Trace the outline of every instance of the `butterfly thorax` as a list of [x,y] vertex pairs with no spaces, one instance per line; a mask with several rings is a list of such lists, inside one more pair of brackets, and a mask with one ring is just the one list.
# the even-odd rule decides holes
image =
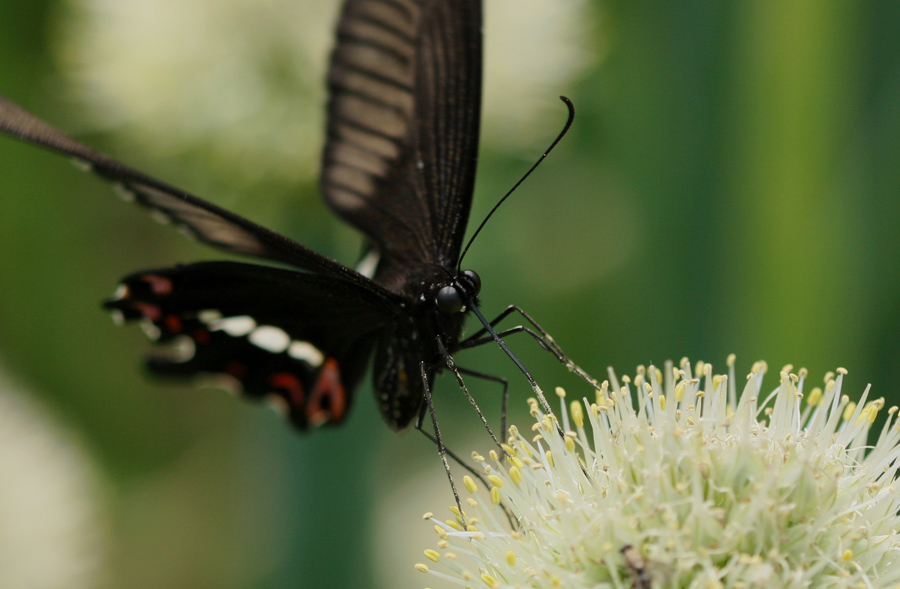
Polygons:
[[423,266],[410,274],[399,293],[407,299],[405,312],[392,323],[380,341],[376,353],[374,380],[375,391],[383,417],[396,429],[403,429],[416,415],[425,399],[420,367],[424,364],[430,385],[436,375],[446,364],[446,354],[457,351],[469,304],[477,304],[477,294],[480,288],[480,279],[471,271],[456,273],[438,266]]

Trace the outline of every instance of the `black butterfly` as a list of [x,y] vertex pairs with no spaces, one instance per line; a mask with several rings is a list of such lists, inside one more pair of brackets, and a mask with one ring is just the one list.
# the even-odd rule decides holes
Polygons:
[[478,141],[482,68],[482,9],[480,0],[346,0],[340,20],[329,75],[328,127],[321,174],[323,197],[334,212],[366,235],[371,248],[366,260],[372,274],[360,273],[266,228],[134,170],[70,138],[8,100],[0,96],[0,131],[70,156],[116,186],[122,194],[198,240],[219,248],[293,266],[301,271],[232,262],[205,262],[140,272],[125,277],[115,297],[104,304],[118,319],[142,321],[148,334],[169,351],[151,356],[147,364],[154,373],[179,376],[226,375],[239,382],[244,395],[278,401],[298,428],[341,422],[374,350],[374,387],[382,416],[395,429],[405,428],[422,408],[427,386],[458,346],[466,310],[474,305],[481,283],[476,273],[457,269],[473,191]]

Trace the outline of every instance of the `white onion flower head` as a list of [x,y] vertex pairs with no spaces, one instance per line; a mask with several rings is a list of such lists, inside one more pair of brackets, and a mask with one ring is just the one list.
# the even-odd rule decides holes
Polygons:
[[34,396],[10,379],[4,368],[0,366],[0,587],[39,589],[88,589],[108,586],[111,546],[105,487],[99,469],[83,443],[47,408],[36,402]]
[[699,362],[694,373],[685,359],[677,369],[669,362],[663,371],[639,368],[634,380],[611,373],[594,400],[565,402],[565,391],[557,390],[563,401],[559,416],[542,414],[536,402],[530,403],[536,422],[529,433],[512,427],[503,453],[493,449],[487,458],[473,455],[484,471],[481,483],[465,476],[465,530],[459,517],[443,521],[427,513],[439,537],[437,548],[424,551],[429,562],[415,568],[465,587],[598,588],[700,587],[705,588],[897,587],[900,582],[900,494],[897,481],[900,452],[900,431],[893,406],[874,446],[866,446],[871,424],[884,404],[883,398],[867,402],[868,388],[857,404],[841,393],[845,369],[826,375],[824,388],[804,392],[806,371],[784,367],[776,390],[766,393],[762,387],[766,364],[756,363],[739,398],[735,390],[734,356],[730,356],[728,376],[713,374],[711,365]]

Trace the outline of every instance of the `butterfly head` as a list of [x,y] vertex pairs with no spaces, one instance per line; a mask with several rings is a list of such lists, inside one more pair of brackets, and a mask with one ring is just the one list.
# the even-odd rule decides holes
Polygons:
[[481,280],[477,273],[471,270],[465,270],[456,276],[452,283],[439,289],[436,296],[436,300],[438,308],[441,312],[448,314],[453,314],[461,312],[465,310],[468,304],[472,302],[479,293],[481,288]]

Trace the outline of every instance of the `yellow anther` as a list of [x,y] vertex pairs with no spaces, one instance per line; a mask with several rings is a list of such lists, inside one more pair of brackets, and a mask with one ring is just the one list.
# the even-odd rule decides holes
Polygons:
[[476,452],[472,452],[472,459],[477,462],[484,462],[485,458],[481,455]]
[[561,398],[565,398],[566,394],[566,391],[561,387],[557,386],[555,389],[555,393]]
[[565,437],[565,443],[566,449],[570,452],[574,452],[575,450],[575,443],[573,439],[569,437]]
[[512,550],[508,550],[506,554],[506,560],[509,565],[515,565],[517,558],[515,554]]
[[544,438],[543,437],[541,434],[537,434],[532,438],[532,442],[535,443],[536,443]]
[[465,475],[463,481],[465,486],[469,493],[473,494],[477,492],[478,488],[474,480],[469,475]]
[[438,536],[442,538],[446,538],[447,534],[446,530],[442,526],[435,524],[434,526],[434,530],[437,534]]
[[728,367],[731,367],[735,365],[736,357],[736,355],[732,353],[727,356],[726,363]]
[[419,572],[423,573],[427,573],[429,571],[429,567],[425,564],[421,563],[417,563],[414,568]]
[[517,485],[521,483],[522,479],[522,476],[518,468],[514,467],[510,467],[509,472],[510,479]]
[[492,461],[497,462],[499,459],[498,453],[494,450],[489,451],[489,455]]
[[547,450],[546,455],[548,464],[550,468],[554,467],[553,457],[552,456],[552,452]]
[[509,435],[513,438],[518,437],[519,432],[517,426],[513,425],[510,425],[508,429]]
[[523,468],[524,465],[522,461],[518,458],[514,456],[508,458],[508,461],[515,467],[519,468]]
[[864,418],[869,421],[870,424],[874,422],[880,410],[884,404],[884,399],[879,399],[869,403],[864,409],[861,414],[860,419]]
[[845,408],[841,417],[845,420],[849,420],[852,416],[856,408],[857,404],[854,402],[849,402]]
[[474,498],[469,496],[466,500],[467,504],[474,508],[478,506],[478,501]]
[[423,514],[422,518],[425,520],[432,518],[434,514],[431,512],[427,512]]
[[499,476],[495,475],[490,475],[487,477],[488,481],[496,487],[503,487],[504,485],[504,481]]
[[682,380],[683,381],[679,381],[675,388],[675,398],[676,402],[681,402],[683,398],[685,387],[686,389],[686,381]]
[[849,374],[848,373],[847,369],[843,368],[844,367],[840,367],[835,370],[839,373],[838,374],[845,375]]
[[665,395],[660,395],[659,397],[659,401],[660,409],[664,411],[666,407],[666,399]]
[[492,589],[496,589],[501,585],[499,581],[487,573],[483,573],[481,576],[482,581],[489,587]]
[[437,542],[438,547],[441,549],[445,549],[449,547],[449,543],[446,539],[442,539]]
[[462,531],[462,527],[459,523],[454,520],[445,520],[445,524],[454,529],[458,531]]
[[852,560],[853,556],[853,551],[849,549],[847,549],[842,553],[841,557],[845,562],[848,561]]
[[515,456],[516,454],[516,449],[511,446],[507,444],[501,444],[502,449],[509,455],[511,456]]
[[499,505],[501,501],[501,496],[498,487],[492,487],[490,491],[490,495],[492,503],[496,505]]
[[435,550],[431,549],[424,550],[424,555],[430,560],[436,563],[440,560],[440,554]]
[[811,406],[818,406],[824,401],[822,389],[818,387],[814,387],[810,392],[807,398],[807,403]]
[[455,506],[450,506],[449,509],[452,513],[458,517],[460,516],[460,511],[458,507],[454,505]]
[[570,405],[570,411],[572,419],[574,423],[577,428],[583,428],[584,424],[582,407],[580,402],[576,401],[572,401]]

